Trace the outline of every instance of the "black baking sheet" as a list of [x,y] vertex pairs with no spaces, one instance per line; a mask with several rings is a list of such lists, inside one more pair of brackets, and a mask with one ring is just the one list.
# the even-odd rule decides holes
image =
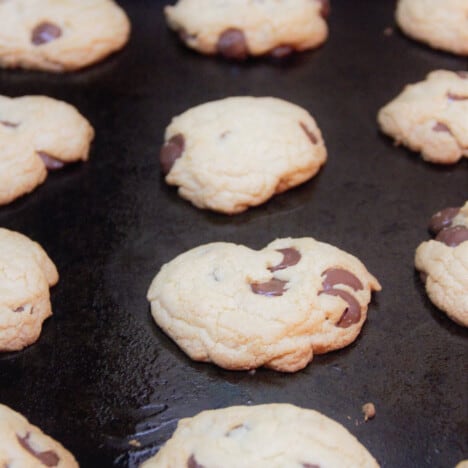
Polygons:
[[[429,49],[403,37],[393,25],[393,2],[386,0],[333,0],[329,39],[321,49],[295,56],[287,62],[251,61],[240,65],[204,57],[185,49],[165,26],[162,11],[163,1],[120,1],[133,22],[132,38],[125,50],[98,65],[80,72],[62,75],[12,70],[0,71],[0,93],[5,95],[44,94],[71,102],[89,119],[97,130],[90,161],[50,174],[45,184],[31,194],[0,210],[0,226],[23,232],[42,244],[57,265],[62,279],[52,291],[54,316],[46,322],[40,341],[22,352],[0,355],[0,401],[21,412],[71,450],[83,467],[136,466],[169,438],[179,418],[193,415],[201,410],[239,404],[287,402],[318,410],[340,422],[362,441],[384,467],[452,467],[467,455],[467,333],[429,303],[412,263],[416,245],[429,237],[426,228],[428,218],[441,207],[462,205],[468,194],[467,160],[446,168],[428,164],[378,133],[375,118],[379,108],[398,93],[406,83],[418,81],[433,69],[467,70],[466,59]],[[233,241],[259,249],[276,237],[312,236],[337,246],[359,257],[383,285],[383,291],[375,295],[366,325],[356,342],[343,350],[316,357],[306,369],[291,376],[261,369],[253,373],[224,371],[212,365],[192,362],[153,324],[145,296],[151,280],[163,263],[189,248],[211,241]],[[158,150],[171,117],[197,104],[232,95],[276,96],[297,103],[312,112],[322,130],[330,156],[326,165],[315,179],[264,204],[234,217],[197,210],[164,184],[158,165]],[[376,405],[376,419],[364,424],[360,405],[369,401]],[[140,448],[128,444],[131,439],[140,442]]]

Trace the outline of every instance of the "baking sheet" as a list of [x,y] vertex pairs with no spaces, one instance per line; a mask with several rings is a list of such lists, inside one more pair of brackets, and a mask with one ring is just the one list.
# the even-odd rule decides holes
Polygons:
[[[431,50],[402,36],[396,29],[385,35],[383,30],[393,26],[393,2],[386,0],[332,1],[329,41],[319,50],[298,55],[283,63],[262,60],[236,64],[203,57],[185,49],[165,26],[161,11],[165,1],[120,1],[133,22],[132,38],[125,50],[98,65],[77,73],[61,75],[23,71],[0,71],[0,93],[5,95],[44,94],[73,103],[93,124],[97,133],[88,163],[75,165],[50,175],[43,186],[9,206],[0,208],[0,226],[20,231],[41,243],[57,265],[62,279],[52,291],[54,316],[46,322],[40,341],[22,352],[0,355],[0,401],[16,409],[71,450],[83,467],[136,466],[169,438],[179,418],[193,415],[201,410],[239,404],[286,402],[318,410],[340,422],[362,441],[384,467],[451,467],[467,456],[467,333],[429,303],[413,266],[414,249],[427,237],[427,219],[441,207],[461,205],[468,195],[467,160],[449,168],[430,165],[378,133],[375,118],[377,110],[408,83],[418,81],[433,69],[468,70],[466,59]],[[276,237],[311,236],[337,246],[359,257],[383,285],[383,291],[375,295],[366,325],[356,342],[343,350],[317,357],[304,371],[289,375],[261,369],[253,373],[224,371],[212,365],[192,362],[153,324],[145,296],[151,280],[162,264],[185,250],[209,241],[232,241],[260,249]],[[163,183],[157,157],[165,128],[172,117],[197,104],[232,95],[276,96],[296,103],[311,111],[322,129],[330,157],[326,165],[315,179],[260,206],[233,217],[197,210]],[[378,410],[375,419],[364,424],[360,406],[371,400]]]

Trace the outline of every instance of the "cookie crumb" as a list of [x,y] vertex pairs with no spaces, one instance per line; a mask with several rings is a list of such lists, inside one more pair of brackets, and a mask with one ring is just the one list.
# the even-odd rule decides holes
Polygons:
[[129,440],[128,444],[133,447],[140,448],[141,446],[141,442],[135,439],[130,439],[132,440]]
[[376,413],[375,407],[373,403],[370,402],[365,404],[362,407],[362,411],[364,414],[364,420],[367,421],[370,419],[372,419],[375,417]]
[[383,34],[388,37],[392,35],[394,31],[392,27],[388,27],[384,29]]

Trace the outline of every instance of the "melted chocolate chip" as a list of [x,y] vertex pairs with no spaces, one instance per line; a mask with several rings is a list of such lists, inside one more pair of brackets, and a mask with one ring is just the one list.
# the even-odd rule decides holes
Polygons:
[[257,294],[268,296],[282,296],[286,290],[285,287],[288,281],[284,281],[274,278],[269,281],[264,283],[254,283],[250,285],[253,292]]
[[17,128],[19,125],[19,123],[15,123],[7,121],[0,121],[0,125],[1,124],[4,126],[11,128]]
[[454,93],[448,92],[447,94],[447,98],[452,101],[457,101],[468,100],[468,96],[460,95]]
[[224,31],[219,37],[217,45],[217,51],[226,58],[230,59],[243,60],[247,58],[248,54],[248,48],[245,36],[242,30],[234,28],[231,28]]
[[325,271],[322,275],[325,275],[322,285],[325,291],[332,289],[335,285],[340,284],[346,285],[350,287],[356,291],[364,289],[362,283],[355,275],[348,271],[340,268],[332,268]]
[[293,248],[286,248],[284,249],[278,249],[277,251],[283,254],[283,258],[280,264],[272,267],[268,267],[269,271],[273,272],[287,268],[295,265],[299,262],[301,258],[301,254],[297,249]]
[[432,233],[437,234],[443,229],[451,226],[452,222],[454,218],[460,212],[460,207],[448,207],[438,212],[431,217],[429,224],[429,229]]
[[299,122],[299,123],[301,127],[308,137],[312,143],[312,144],[316,144],[318,143],[318,139],[317,138],[307,127],[303,122]]
[[432,130],[435,132],[446,132],[451,133],[451,131],[449,127],[443,123],[442,122],[438,122],[433,126]]
[[455,247],[468,240],[468,228],[464,226],[455,226],[453,227],[445,228],[439,232],[435,239],[435,240],[443,243],[450,247]]
[[172,168],[177,159],[181,157],[185,148],[185,140],[183,134],[178,134],[170,138],[170,140],[163,145],[160,152],[160,162],[163,174],[168,174]]
[[455,72],[460,78],[464,79],[468,79],[468,71],[459,71]]
[[330,289],[328,290],[323,290],[318,294],[324,294],[336,296],[340,297],[348,303],[348,306],[343,313],[336,325],[341,328],[347,328],[352,325],[359,322],[361,315],[360,305],[354,297],[346,291],[338,289]]
[[330,4],[329,0],[317,0],[321,5],[320,13],[323,18],[327,18],[329,16],[330,12]]
[[39,151],[37,151],[38,156],[39,156],[48,170],[57,170],[63,168],[65,165],[65,163],[53,157],[49,154],[45,152]]
[[50,42],[62,36],[62,31],[60,27],[53,23],[47,22],[43,22],[36,26],[33,30],[31,36],[31,42],[35,45],[39,46]]
[[50,467],[54,467],[58,465],[60,459],[56,452],[50,450],[42,452],[38,452],[29,445],[29,441],[30,433],[27,433],[25,437],[21,437],[16,435],[18,441],[22,447],[30,453],[44,465]]
[[281,59],[289,56],[296,50],[291,46],[287,45],[283,45],[275,48],[271,50],[270,54],[273,58],[277,59]]
[[21,306],[13,310],[13,312],[18,313],[20,313],[24,311],[25,310],[23,306]]
[[192,454],[188,460],[187,463],[187,468],[204,468],[204,466],[200,464],[196,461],[195,456]]

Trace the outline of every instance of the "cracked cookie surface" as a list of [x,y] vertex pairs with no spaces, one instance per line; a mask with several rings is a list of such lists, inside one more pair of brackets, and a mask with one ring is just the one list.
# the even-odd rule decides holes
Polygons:
[[435,239],[423,243],[417,248],[415,258],[415,266],[420,271],[428,295],[432,302],[458,324],[468,327],[468,200],[463,207],[453,207],[447,208],[437,213],[431,218],[430,229],[436,235]]
[[414,39],[424,42],[436,49],[440,49],[462,55],[468,55],[468,2],[464,0],[399,0],[396,12],[396,20],[401,29],[409,36]]
[[59,169],[66,164],[81,160],[88,160],[90,144],[94,136],[94,130],[86,119],[71,105],[45,96],[27,96],[16,98],[10,98],[0,95],[0,205],[6,204],[23,195],[32,191],[46,179],[47,171]]
[[205,54],[219,54],[230,59],[244,59],[250,55],[254,56],[268,54],[280,58],[295,52],[317,47],[327,39],[328,29],[325,19],[328,15],[330,8],[328,0],[180,0],[173,6],[166,6],[165,13],[169,26],[179,33],[181,40],[189,47]]
[[128,39],[130,28],[128,19],[123,10],[111,0],[4,0],[0,2],[0,67],[18,67],[60,72],[82,68],[101,60],[124,46]]
[[158,454],[143,464],[141,468],[163,468],[167,467],[210,468],[220,467],[231,468],[330,468],[334,467],[361,468],[375,468],[379,466],[374,458],[360,442],[339,423],[314,410],[301,408],[288,404],[267,404],[252,406],[235,406],[222,409],[204,411],[193,417],[180,420],[173,436],[160,450]]
[[37,427],[28,422],[26,418],[17,412],[4,405],[0,404],[0,466],[5,467],[40,468],[48,467],[67,468],[78,468],[78,464],[72,454],[68,451],[59,443],[45,434]]
[[454,164],[463,157],[468,157],[468,71],[453,72],[453,71],[438,70],[430,73],[425,80],[405,87],[402,93],[380,110],[378,120],[382,131],[393,138],[397,144],[401,143],[413,150],[420,152],[424,160],[435,163],[446,164]]
[[161,166],[168,184],[177,186],[179,195],[199,208],[212,210],[228,214],[235,214],[264,202],[275,194],[283,192],[308,180],[315,175],[326,161],[327,153],[321,133],[315,121],[307,111],[298,106],[276,98],[234,97],[199,105],[174,118],[166,130],[165,141],[160,153]]
[[330,245],[307,238],[295,239],[288,238],[276,240],[258,252],[241,245],[219,242],[200,246],[184,253],[162,267],[150,286],[147,297],[156,323],[194,360],[214,363],[224,368],[233,370],[252,369],[263,366],[285,372],[295,372],[305,367],[312,359],[314,354],[324,353],[344,347],[356,339],[365,321],[372,290],[380,290],[380,285],[357,258]]
[[58,274],[55,266],[40,245],[20,233],[0,228],[0,351],[13,351],[20,350],[36,341],[40,334],[43,321],[52,314],[50,301],[49,288],[58,282]]

